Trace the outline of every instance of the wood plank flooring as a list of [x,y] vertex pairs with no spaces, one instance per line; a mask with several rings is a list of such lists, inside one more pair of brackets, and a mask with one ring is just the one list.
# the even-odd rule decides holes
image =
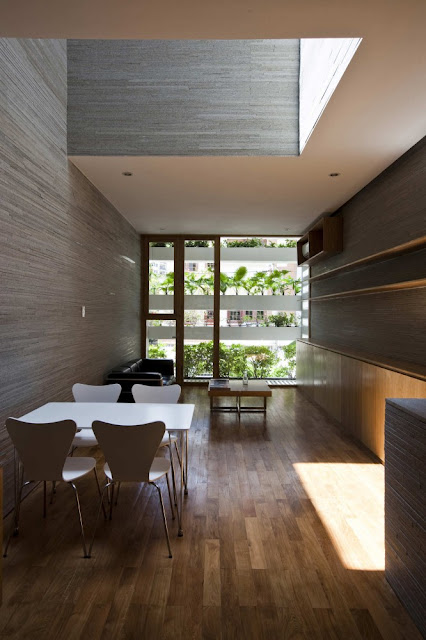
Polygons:
[[[296,388],[274,389],[266,418],[258,414],[243,414],[240,423],[236,414],[210,414],[206,389],[188,387],[183,400],[197,403],[190,441],[189,493],[184,506],[184,538],[177,538],[177,521],[169,521],[172,537],[173,560],[168,558],[156,491],[143,486],[123,485],[113,521],[100,524],[91,560],[82,558],[72,491],[65,485],[59,486],[55,503],[49,507],[47,520],[42,519],[42,487],[23,501],[20,538],[12,540],[8,558],[4,560],[4,603],[0,611],[0,634],[1,638],[60,639],[214,639],[298,639],[415,640],[421,636],[383,576],[383,467],[329,422]],[[80,482],[82,506],[88,533],[92,531],[98,502],[92,477]]]

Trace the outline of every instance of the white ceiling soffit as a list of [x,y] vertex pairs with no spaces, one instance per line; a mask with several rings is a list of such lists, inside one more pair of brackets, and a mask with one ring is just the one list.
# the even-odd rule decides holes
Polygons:
[[[426,48],[424,35],[426,4],[425,0],[345,0],[301,0],[297,2],[281,0],[212,0],[207,2],[163,0],[148,4],[131,0],[75,0],[71,3],[60,3],[55,0],[2,0],[0,7],[0,35],[12,37],[225,39],[264,38],[362,38],[362,42],[328,103],[301,156],[297,158],[190,158],[168,157],[133,158],[89,157],[72,159],[77,165],[140,231],[188,232],[255,233],[299,233],[321,213],[335,210],[424,136],[426,129]],[[126,179],[121,173],[134,170],[134,176]],[[333,171],[342,174],[336,178],[328,177]]]

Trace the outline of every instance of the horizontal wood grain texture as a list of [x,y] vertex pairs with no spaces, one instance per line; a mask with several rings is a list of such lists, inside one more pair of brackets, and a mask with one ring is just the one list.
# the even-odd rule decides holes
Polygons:
[[338,273],[332,277],[310,282],[310,296],[314,297],[370,287],[376,287],[417,280],[426,277],[426,248],[376,263],[353,268],[346,272]]
[[[4,420],[9,416],[19,416],[50,400],[71,400],[71,386],[75,382],[102,384],[103,375],[110,367],[140,354],[139,304],[140,300],[140,249],[138,235],[128,223],[66,158],[66,101],[67,95],[66,42],[56,40],[15,40],[1,39],[0,43],[1,75],[0,110],[2,138],[0,150],[0,213],[1,225],[0,248],[0,317],[2,330],[0,336],[0,447],[5,459],[5,511],[12,506],[12,448],[4,427]],[[81,317],[84,304],[86,317]]]
[[[1,517],[3,513],[3,469],[0,465],[0,543],[3,544],[3,540],[4,536],[3,531],[3,517]],[[0,608],[3,601],[3,564],[0,560]]]
[[[425,411],[422,415],[407,411],[402,407],[386,402],[385,441],[386,460],[385,471],[385,535],[386,577],[412,616],[421,632],[426,635],[426,598],[425,583],[426,561],[424,552],[426,547],[426,510],[424,496],[426,473],[426,428]],[[426,398],[424,404],[426,409]]]
[[[411,364],[413,372],[426,364],[426,287],[422,286],[426,275],[426,252],[424,248],[426,233],[426,139],[423,139],[337,211],[336,215],[343,219],[344,251],[311,269],[310,293],[310,340],[338,349],[371,354],[378,360],[390,358]],[[381,252],[386,252],[379,261],[367,262]],[[408,249],[411,242],[411,251],[400,254],[401,245]]]
[[[41,514],[42,488],[37,489],[22,504],[20,536],[12,541],[4,567],[4,601],[0,611],[0,636],[17,640],[63,640],[85,638],[89,640],[293,640],[418,640],[421,636],[384,577],[383,468],[295,388],[274,389],[267,414],[210,414],[207,388],[184,387],[182,400],[196,405],[189,437],[188,495],[184,503],[184,536],[177,537],[177,520],[172,521],[167,503],[173,559],[168,558],[156,488],[124,482],[111,523],[100,520],[91,560],[82,557],[72,492],[62,483],[44,521]],[[94,478],[88,476],[78,483],[87,531],[93,530],[98,498]],[[78,455],[95,455],[102,478],[103,457],[98,447],[79,451]],[[163,494],[167,492],[164,480],[160,483]]]
[[297,376],[298,386],[306,395],[320,406],[349,432],[371,450],[375,455],[384,461],[385,398],[426,398],[426,382],[394,371],[328,350],[302,341],[297,341]]
[[337,267],[419,238],[426,235],[426,137],[419,142],[340,208],[335,214],[343,217],[343,252],[311,268],[311,275],[315,276]]
[[357,350],[373,354],[380,358],[392,357],[396,360],[403,360],[414,365],[426,365],[426,333],[425,329],[426,307],[426,287],[415,289],[399,289],[356,296],[318,300],[311,300],[311,338],[313,342],[325,343],[336,348]]
[[279,155],[298,155],[299,79],[299,40],[69,40],[68,45],[68,152],[73,155]]

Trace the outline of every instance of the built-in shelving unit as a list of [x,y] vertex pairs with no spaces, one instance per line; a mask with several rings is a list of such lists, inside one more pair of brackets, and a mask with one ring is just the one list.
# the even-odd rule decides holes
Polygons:
[[339,217],[323,217],[310,229],[300,239],[297,243],[297,251],[298,265],[311,265],[325,258],[329,255],[340,253],[343,249],[343,220]]

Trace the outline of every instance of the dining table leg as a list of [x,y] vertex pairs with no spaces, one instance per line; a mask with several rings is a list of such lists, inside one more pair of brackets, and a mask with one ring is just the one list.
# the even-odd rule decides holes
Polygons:
[[186,457],[185,452],[186,454],[185,448],[184,433],[182,430],[180,433],[181,465],[180,464],[181,475],[181,479],[179,492],[178,509],[178,536],[181,537],[183,536],[183,504],[184,482],[184,468]]
[[185,495],[188,495],[188,431],[184,431],[185,445],[185,474],[184,483],[185,487],[184,491]]

